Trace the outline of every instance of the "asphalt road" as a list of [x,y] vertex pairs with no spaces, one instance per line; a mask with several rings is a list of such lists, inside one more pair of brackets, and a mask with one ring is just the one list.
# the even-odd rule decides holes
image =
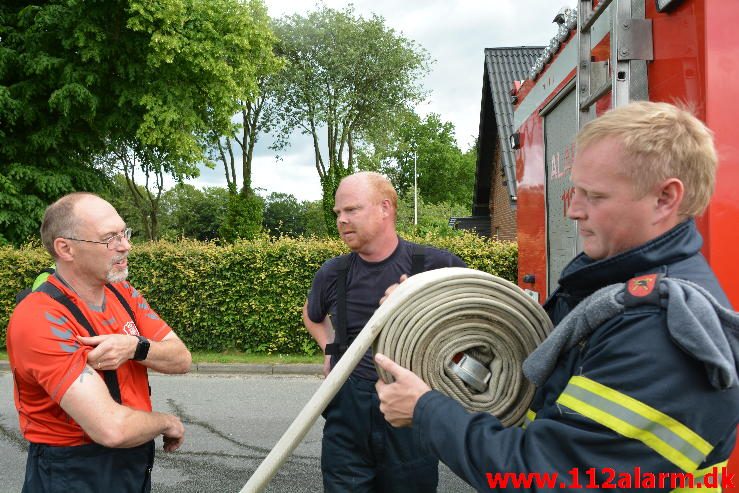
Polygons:
[[[152,374],[150,378],[155,410],[178,414],[186,426],[186,439],[182,449],[172,454],[163,453],[159,439],[153,478],[153,492],[238,492],[323,380],[310,376],[203,375],[167,376]],[[21,488],[25,465],[26,445],[19,432],[17,416],[12,400],[12,378],[8,372],[0,372],[0,492],[18,492]],[[320,445],[323,420],[320,418],[267,488],[266,492],[322,492],[320,468]],[[442,465],[440,472],[439,492],[469,492],[474,491]]]

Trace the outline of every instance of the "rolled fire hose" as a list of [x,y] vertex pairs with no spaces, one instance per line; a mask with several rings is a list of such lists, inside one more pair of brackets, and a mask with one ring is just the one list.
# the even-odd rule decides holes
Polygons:
[[[552,323],[540,305],[512,283],[487,273],[466,268],[445,268],[417,274],[398,286],[394,293],[380,306],[300,413],[247,482],[240,492],[261,492],[310,429],[320,414],[327,406],[370,346],[417,374],[431,387],[457,400],[470,411],[492,413],[505,425],[513,425],[522,421],[534,393],[534,386],[526,380],[521,371],[523,361],[550,332]],[[391,382],[393,378],[378,367],[378,372],[385,382]]]

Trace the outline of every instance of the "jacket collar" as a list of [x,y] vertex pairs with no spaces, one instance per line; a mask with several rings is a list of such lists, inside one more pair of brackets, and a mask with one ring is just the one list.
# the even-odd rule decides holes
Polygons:
[[695,225],[695,221],[692,218],[677,225],[662,235],[648,242],[609,258],[598,260],[594,260],[582,253],[577,256],[565,267],[559,280],[559,284],[561,288],[574,294],[580,294],[584,292],[591,292],[609,284],[624,282],[637,275],[644,273],[657,271],[663,266],[668,265],[696,254],[702,246],[703,240]]

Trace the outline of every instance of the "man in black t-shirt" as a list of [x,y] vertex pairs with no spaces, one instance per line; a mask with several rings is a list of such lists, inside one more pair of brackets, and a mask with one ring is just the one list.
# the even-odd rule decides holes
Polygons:
[[[420,247],[398,237],[396,230],[397,195],[389,180],[377,173],[361,172],[344,178],[337,190],[334,210],[337,216],[337,226],[342,239],[353,251],[349,255],[336,257],[325,262],[316,274],[303,313],[304,322],[309,332],[326,353],[323,373],[328,374],[340,357],[335,350],[348,343],[357,335],[374,313],[387,287],[398,282],[401,275],[412,273],[415,261],[415,270],[422,271],[446,267],[465,267],[465,263],[449,252],[431,247]],[[438,479],[438,460],[424,455],[414,447],[410,429],[395,429],[387,424],[379,410],[379,403],[374,385],[378,377],[369,350],[326,409],[321,461],[325,491],[427,492],[436,490]],[[329,315],[334,324],[345,324],[347,341],[335,341]],[[345,302],[345,314],[339,314],[343,298]]]

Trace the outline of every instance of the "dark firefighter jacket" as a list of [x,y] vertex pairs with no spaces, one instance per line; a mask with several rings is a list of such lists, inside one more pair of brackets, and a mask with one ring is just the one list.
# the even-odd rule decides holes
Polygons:
[[[490,414],[469,414],[455,401],[433,390],[420,397],[414,412],[413,426],[415,438],[479,491],[561,491],[592,485],[617,487],[620,479],[623,490],[670,491],[681,485],[651,483],[649,474],[670,473],[692,473],[698,478],[715,470],[721,471],[733,449],[739,416],[739,386],[720,391],[710,384],[704,365],[683,352],[669,337],[664,309],[651,304],[632,308],[595,329],[587,339],[561,355],[551,376],[538,388],[524,427],[505,428]],[[731,306],[700,251],[703,240],[691,219],[646,244],[598,262],[580,254],[564,269],[558,288],[544,305],[555,325],[584,298],[603,287],[652,272],[691,281],[707,289],[722,305]],[[502,486],[495,473],[548,473],[535,479],[558,479],[547,489],[546,482]],[[716,473],[702,490],[715,479]]]

